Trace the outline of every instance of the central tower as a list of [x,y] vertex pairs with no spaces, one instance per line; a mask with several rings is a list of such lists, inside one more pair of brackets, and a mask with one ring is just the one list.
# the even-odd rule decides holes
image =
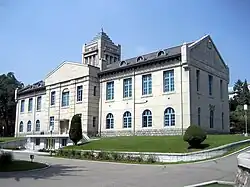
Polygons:
[[121,57],[121,45],[117,45],[113,43],[113,42],[105,32],[101,28],[101,32],[98,33],[90,42],[83,45],[82,50],[82,63],[87,64],[98,67],[102,70],[109,64],[116,63],[114,62],[120,61]]

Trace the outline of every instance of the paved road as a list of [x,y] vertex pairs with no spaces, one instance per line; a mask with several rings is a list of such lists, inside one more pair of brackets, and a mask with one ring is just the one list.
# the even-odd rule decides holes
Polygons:
[[[36,156],[34,161],[41,161],[46,162],[52,165],[49,169],[34,172],[25,172],[2,174],[0,172],[0,187],[46,187],[48,186],[55,187],[133,187],[184,187],[182,186],[213,180],[219,180],[234,181],[235,173],[237,169],[237,162],[236,158],[237,154],[230,156],[222,159],[200,163],[176,165],[159,166],[149,165],[130,165],[115,163],[108,163],[66,159],[45,157],[43,156]],[[29,155],[22,153],[15,153],[15,157],[18,159],[29,159]]]

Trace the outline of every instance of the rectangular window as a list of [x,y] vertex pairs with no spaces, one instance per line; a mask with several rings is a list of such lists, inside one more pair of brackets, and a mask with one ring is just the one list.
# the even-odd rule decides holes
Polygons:
[[93,91],[93,95],[96,96],[96,86],[94,86]]
[[33,105],[33,98],[29,98],[28,106],[28,110],[29,112],[32,111]]
[[202,108],[198,107],[198,126],[202,125],[201,124],[201,109]]
[[224,113],[222,111],[221,117],[222,129],[224,129]]
[[113,100],[114,98],[114,81],[110,82],[108,82],[106,86],[106,100]]
[[124,79],[123,82],[123,97],[125,98],[132,97],[132,78],[126,78],[128,79]]
[[35,145],[38,146],[40,145],[40,138],[36,138],[35,141]]
[[142,78],[142,95],[147,95],[152,94],[152,78],[151,74],[147,74],[149,75],[143,75]]
[[20,111],[23,112],[24,112],[25,106],[25,100],[21,100],[21,107]]
[[83,86],[81,85],[82,86],[77,86],[77,102],[82,101],[83,93]]
[[62,107],[70,106],[69,105],[69,91],[64,91],[62,94]]
[[50,131],[51,129],[54,130],[54,116],[51,116],[50,119]]
[[51,92],[50,101],[50,105],[53,106],[55,105],[55,96],[56,92],[54,91]]
[[163,74],[163,82],[164,88],[163,86],[164,92],[170,92],[174,91],[175,88],[174,83],[174,70],[170,70],[168,71],[164,71]]
[[224,81],[220,80],[220,98],[223,99],[223,82]]
[[209,95],[212,95],[213,93],[213,76],[209,75],[208,75],[209,89]]
[[96,117],[93,117],[93,127],[96,127]]
[[197,92],[200,91],[200,70],[196,70],[196,86]]
[[68,139],[64,138],[62,140],[62,146],[67,146],[67,140]]
[[213,128],[214,126],[214,111],[212,110],[210,110],[210,128]]
[[43,97],[39,96],[37,98],[37,108],[36,108],[38,111],[41,110],[41,102],[42,98]]

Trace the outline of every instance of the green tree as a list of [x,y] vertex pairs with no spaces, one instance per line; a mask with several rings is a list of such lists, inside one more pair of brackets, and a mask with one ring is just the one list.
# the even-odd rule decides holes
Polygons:
[[247,80],[244,81],[244,82],[240,80],[238,80],[235,84],[233,89],[236,94],[234,97],[236,100],[238,104],[239,105],[250,104],[250,92],[249,92]]
[[9,73],[0,75],[0,120],[1,126],[4,126],[4,134],[7,135],[12,135],[14,134],[15,126],[16,106],[15,97],[15,92],[16,88],[22,88],[23,86],[23,84],[15,78],[14,73],[10,72]]
[[76,114],[77,115],[75,115],[72,117],[70,129],[69,134],[70,139],[75,143],[73,144],[77,145],[78,142],[83,138],[82,131],[81,118],[80,116]]

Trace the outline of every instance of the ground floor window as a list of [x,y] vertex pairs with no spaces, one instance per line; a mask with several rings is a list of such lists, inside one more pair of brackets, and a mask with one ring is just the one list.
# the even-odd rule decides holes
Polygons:
[[55,139],[51,138],[53,139],[49,138],[47,138],[45,142],[45,148],[48,149],[54,149],[55,147]]
[[67,146],[67,139],[65,138],[63,139],[62,140],[62,146]]
[[38,146],[40,145],[40,138],[35,138],[35,145]]

